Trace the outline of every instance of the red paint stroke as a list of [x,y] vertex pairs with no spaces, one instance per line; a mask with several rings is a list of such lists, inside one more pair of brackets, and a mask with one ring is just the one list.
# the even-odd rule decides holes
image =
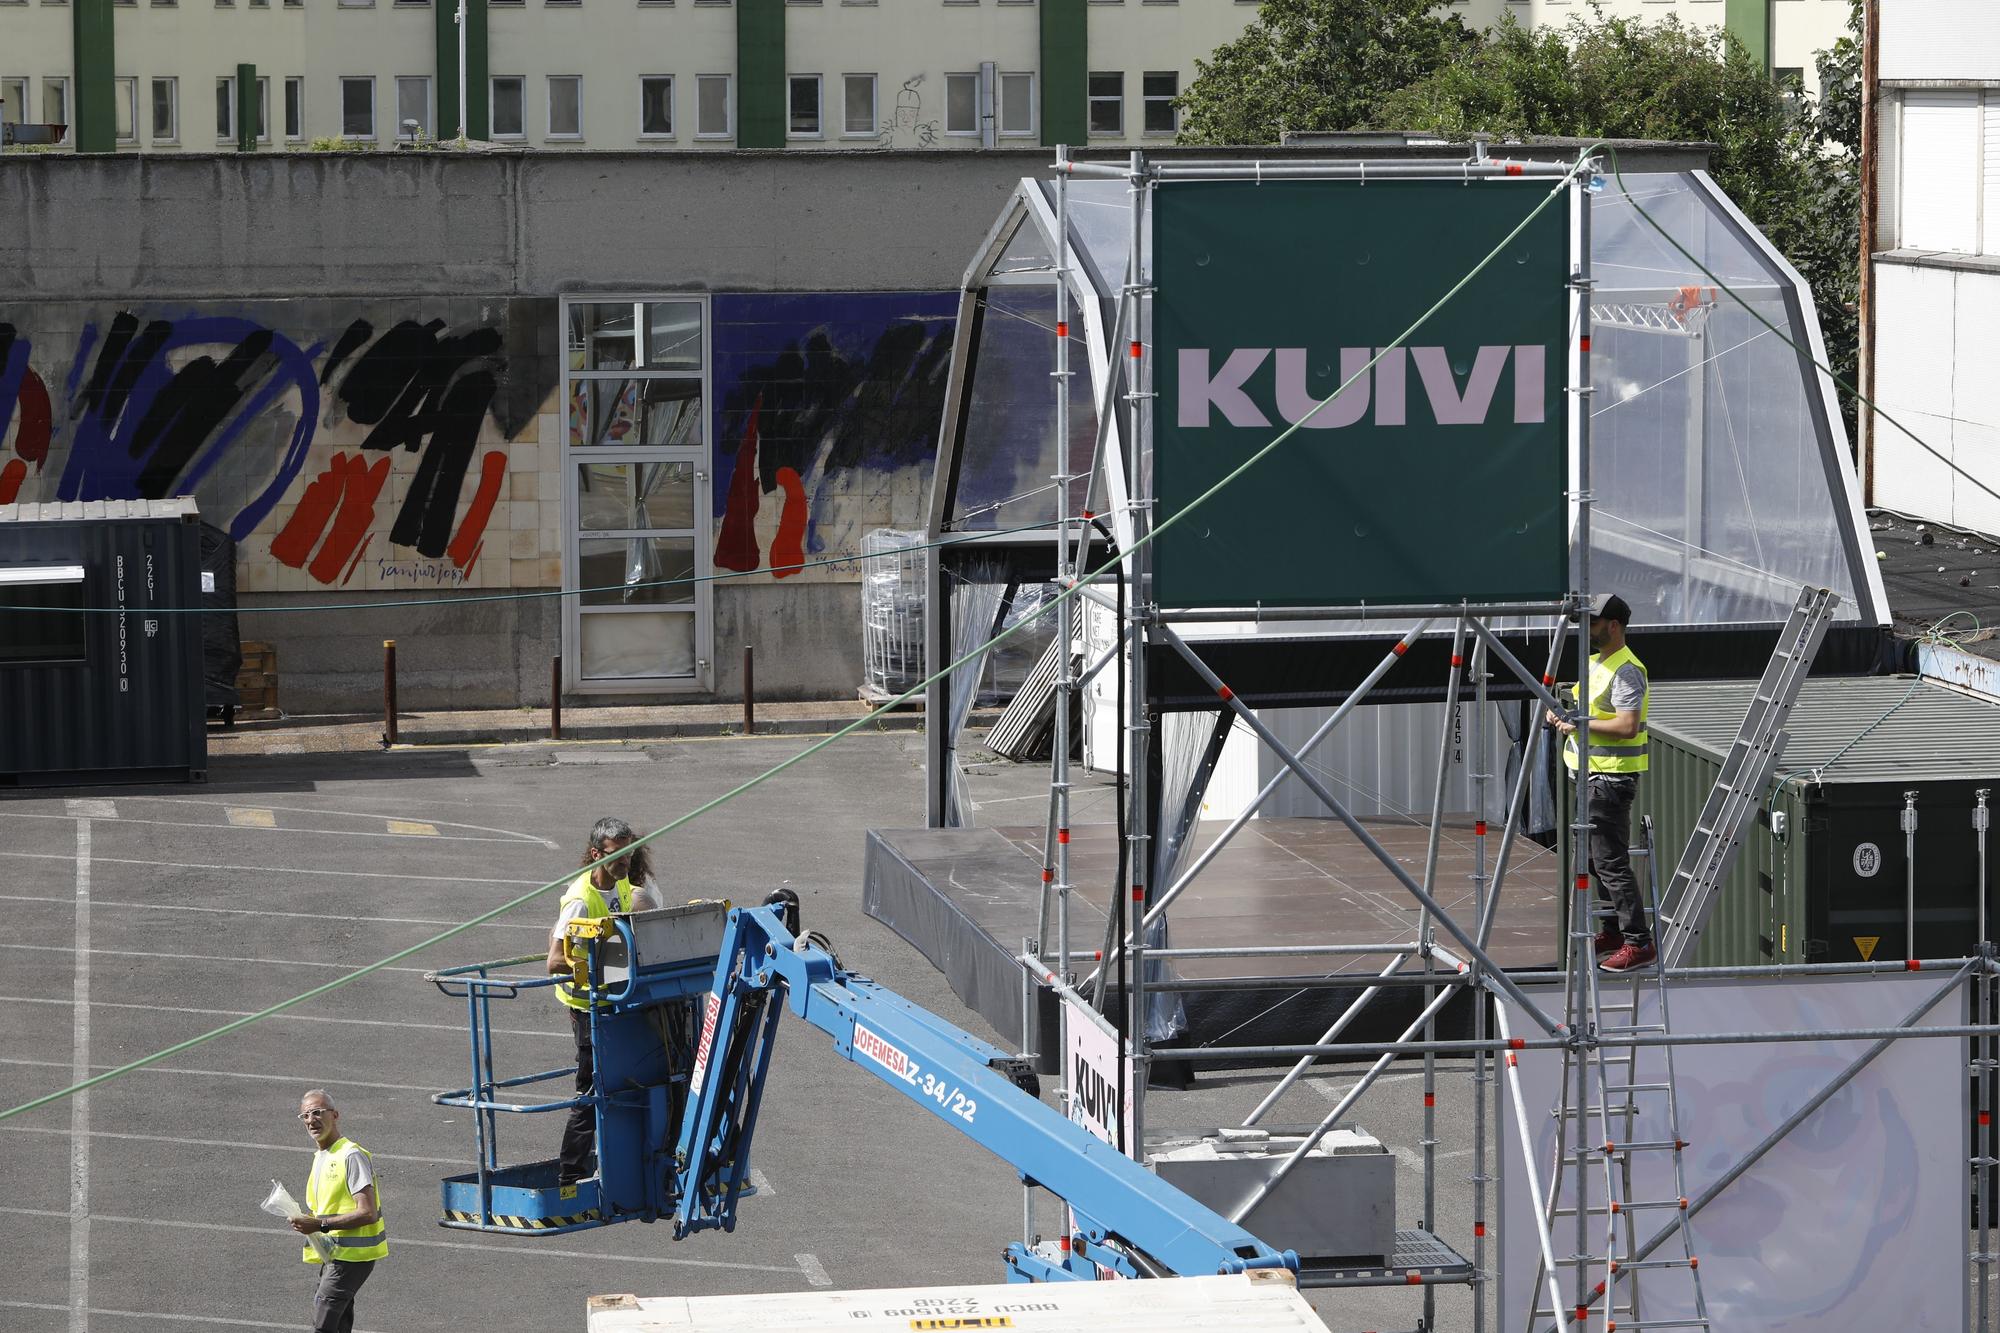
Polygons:
[[50,401],[44,382],[31,367],[26,370],[16,396],[18,420],[14,449],[21,459],[35,464],[38,474],[46,459],[51,438],[52,417]]
[[391,460],[388,454],[381,455],[372,466],[364,462],[364,456],[358,452],[352,455],[334,455],[334,467],[338,469],[345,458],[345,478],[339,505],[326,540],[307,571],[322,584],[333,585],[349,566],[350,557],[366,544],[375,521],[375,502],[388,476]]
[[372,542],[373,533],[369,533],[364,539],[356,551],[352,560],[348,563],[346,571],[341,580],[342,587],[350,582],[364,555],[367,548]]
[[15,503],[26,476],[26,464],[17,458],[8,460],[0,470],[0,505],[6,505]]
[[374,504],[389,473],[390,457],[384,454],[371,466],[362,454],[334,453],[327,468],[311,482],[283,530],[272,540],[271,553],[281,564],[302,569],[323,535],[330,533],[317,558],[313,558],[308,572],[319,582],[330,584],[340,577],[351,556],[367,539],[375,518]]
[[722,530],[716,542],[715,565],[737,572],[747,572],[760,568],[761,556],[755,532],[755,519],[760,505],[757,470],[760,395],[751,407],[738,453],[726,503]]
[[809,508],[801,478],[794,468],[784,467],[777,470],[776,480],[785,497],[778,530],[770,548],[773,577],[782,578],[798,573],[804,563],[804,536],[809,515]]
[[477,558],[481,547],[483,534],[505,478],[506,456],[502,451],[494,450],[482,455],[480,478],[473,497],[447,551],[448,556],[460,570],[468,569]]

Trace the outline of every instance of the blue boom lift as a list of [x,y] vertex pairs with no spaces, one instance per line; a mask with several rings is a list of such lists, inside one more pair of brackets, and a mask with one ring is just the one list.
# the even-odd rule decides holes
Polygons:
[[[473,1110],[479,1169],[443,1181],[443,1226],[544,1236],[620,1222],[671,1219],[676,1239],[707,1228],[734,1229],[738,1203],[750,1190],[750,1151],[777,1024],[784,1008],[830,1035],[839,1054],[1004,1160],[1028,1183],[1046,1188],[1069,1204],[1075,1229],[1065,1245],[1009,1245],[1005,1257],[1010,1281],[1094,1279],[1104,1268],[1128,1277],[1185,1276],[1299,1267],[1296,1254],[1278,1252],[1040,1102],[1032,1068],[868,979],[842,970],[823,937],[799,931],[797,896],[780,889],[763,906],[740,909],[718,901],[571,923],[568,928],[578,979],[599,1002],[590,1012],[596,1073],[593,1092],[541,1103],[501,1100],[501,1092],[572,1075],[564,1068],[502,1080],[493,1078],[491,1001],[551,985],[554,979],[495,976],[495,969],[541,959],[539,955],[434,972],[428,978],[469,1005],[473,1084],[432,1101]],[[568,1186],[558,1185],[554,1160],[501,1167],[495,1133],[500,1114],[564,1111],[580,1104],[595,1108],[599,1177]]]

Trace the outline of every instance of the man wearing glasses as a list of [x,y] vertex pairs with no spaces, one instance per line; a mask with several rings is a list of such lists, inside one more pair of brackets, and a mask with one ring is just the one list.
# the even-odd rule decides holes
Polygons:
[[[388,1250],[386,1231],[369,1152],[338,1133],[339,1114],[324,1089],[312,1089],[302,1097],[299,1117],[317,1146],[307,1186],[306,1214],[290,1219],[291,1227],[302,1235],[323,1234],[333,1248],[333,1258],[321,1265],[314,1301],[313,1333],[353,1333],[355,1296]],[[321,1263],[315,1251],[309,1244],[302,1255],[307,1263]]]

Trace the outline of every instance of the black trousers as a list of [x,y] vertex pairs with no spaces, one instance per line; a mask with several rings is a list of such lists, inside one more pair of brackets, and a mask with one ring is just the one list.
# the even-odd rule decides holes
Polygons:
[[354,1306],[356,1294],[372,1273],[375,1261],[349,1261],[333,1260],[321,1265],[314,1297],[312,1333],[352,1333],[355,1322]]
[[1627,943],[1650,946],[1652,938],[1644,901],[1630,858],[1631,814],[1637,787],[1637,775],[1594,774],[1589,780],[1590,864],[1599,900],[1609,903],[1615,914],[1615,924]]
[[[595,1128],[595,1107],[584,1105],[571,1108],[568,1116],[560,1147],[558,1179],[560,1184],[569,1184],[589,1177],[593,1170],[590,1160],[594,1150]],[[591,1039],[590,1016],[585,1010],[568,1009],[576,1050],[575,1090],[579,1095],[590,1093],[594,1083],[594,1052]]]

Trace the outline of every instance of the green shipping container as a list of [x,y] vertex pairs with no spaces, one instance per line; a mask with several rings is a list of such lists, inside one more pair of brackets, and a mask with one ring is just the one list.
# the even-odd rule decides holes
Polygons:
[[[1966,957],[1977,946],[1978,846],[1972,817],[1977,789],[1993,788],[1992,803],[2000,806],[2000,707],[1916,677],[1810,679],[1789,714],[1787,743],[1742,842],[1692,961],[1697,966],[1841,962],[1906,958],[1906,894],[1910,861],[1901,824],[1905,791],[1917,792],[1915,957]],[[1654,682],[1649,709],[1650,770],[1641,780],[1633,814],[1635,845],[1642,837],[1640,820],[1651,815],[1658,852],[1657,885],[1664,892],[1750,703],[1753,682]],[[1990,935],[1994,930],[1990,864],[1987,885]],[[1565,811],[1573,790],[1564,784]]]

